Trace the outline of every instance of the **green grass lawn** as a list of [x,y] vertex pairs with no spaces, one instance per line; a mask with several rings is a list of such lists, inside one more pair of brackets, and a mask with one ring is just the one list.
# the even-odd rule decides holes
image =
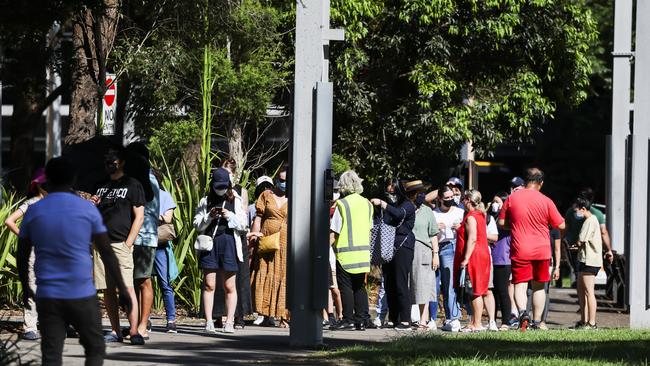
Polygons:
[[361,345],[339,349],[318,355],[320,358],[342,365],[356,364],[361,365],[543,365],[603,365],[626,364],[647,365],[650,360],[650,331],[634,331],[627,329],[584,331],[556,330],[520,333],[512,331],[508,332],[471,334],[448,334],[434,333],[405,336],[383,344]]

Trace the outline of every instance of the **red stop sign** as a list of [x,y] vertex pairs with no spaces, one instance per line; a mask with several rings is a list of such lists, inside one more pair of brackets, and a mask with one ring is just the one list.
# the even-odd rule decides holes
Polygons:
[[116,83],[112,83],[114,79],[110,78],[106,78],[106,85],[109,86],[105,93],[104,100],[105,104],[110,108],[113,104],[115,100],[116,94]]

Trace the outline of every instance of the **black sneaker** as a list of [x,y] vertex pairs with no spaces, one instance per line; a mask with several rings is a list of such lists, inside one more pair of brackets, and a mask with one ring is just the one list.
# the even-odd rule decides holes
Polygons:
[[334,324],[330,325],[330,330],[353,330],[355,329],[355,325],[345,320],[340,320]]
[[523,311],[520,316],[519,321],[519,329],[523,332],[525,332],[527,329],[530,323],[530,317],[526,311]]
[[177,333],[177,330],[175,322],[169,322],[167,323],[166,332],[169,333]]
[[147,321],[147,325],[146,329],[147,333],[151,332],[152,330],[152,324],[151,320],[149,320]]
[[235,317],[234,324],[234,328],[237,329],[244,329],[245,325],[245,322],[243,318],[241,317]]
[[404,323],[400,323],[394,327],[395,330],[400,331],[412,331],[413,329],[411,325],[403,324]]
[[355,324],[355,330],[360,331],[364,331],[366,330],[366,326],[364,322],[360,323]]
[[37,331],[28,331],[23,334],[22,337],[23,340],[35,341],[39,339],[40,337]]
[[377,329],[377,327],[373,322],[368,319],[365,323],[365,327],[368,329]]
[[541,329],[540,322],[533,321],[529,326],[528,329],[533,330],[539,330]]

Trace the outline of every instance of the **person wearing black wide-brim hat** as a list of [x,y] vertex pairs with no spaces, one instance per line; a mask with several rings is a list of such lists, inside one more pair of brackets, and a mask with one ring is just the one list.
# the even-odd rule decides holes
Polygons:
[[416,207],[415,202],[417,195],[424,187],[423,183],[417,179],[409,181],[400,181],[396,189],[397,201],[395,206],[389,204],[383,200],[375,198],[371,199],[372,204],[384,210],[384,221],[388,224],[396,227],[395,244],[395,253],[391,261],[382,265],[385,279],[385,288],[388,299],[389,317],[397,330],[410,330],[411,298],[409,287],[409,278],[412,268],[414,253],[415,237],[413,231],[415,220]]

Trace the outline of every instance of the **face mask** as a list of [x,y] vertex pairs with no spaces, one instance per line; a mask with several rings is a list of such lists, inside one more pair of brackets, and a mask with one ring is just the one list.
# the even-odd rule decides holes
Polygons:
[[460,204],[460,201],[461,197],[459,196],[455,196],[453,197],[453,201],[454,201],[456,205]]
[[416,196],[416,198],[415,203],[417,207],[420,207],[425,201],[425,195],[422,193],[421,193]]
[[119,168],[119,167],[117,163],[109,163],[105,165],[106,172],[110,175],[111,175],[117,172]]
[[227,191],[227,189],[216,189],[213,191],[217,194],[216,195],[220,196],[220,197],[225,195]]
[[449,208],[453,206],[455,202],[455,200],[453,199],[449,199],[447,200],[443,200],[442,203],[444,206]]
[[491,211],[494,213],[498,213],[500,209],[500,204],[496,203],[493,203],[491,206]]
[[397,195],[393,193],[387,192],[385,192],[385,197],[387,202],[393,204],[397,202]]
[[581,212],[576,212],[575,217],[578,219],[584,219],[585,217],[583,213]]
[[336,192],[333,195],[333,200],[338,200],[340,197],[340,193]]
[[276,185],[276,186],[280,191],[285,192],[286,192],[286,181],[278,181]]

